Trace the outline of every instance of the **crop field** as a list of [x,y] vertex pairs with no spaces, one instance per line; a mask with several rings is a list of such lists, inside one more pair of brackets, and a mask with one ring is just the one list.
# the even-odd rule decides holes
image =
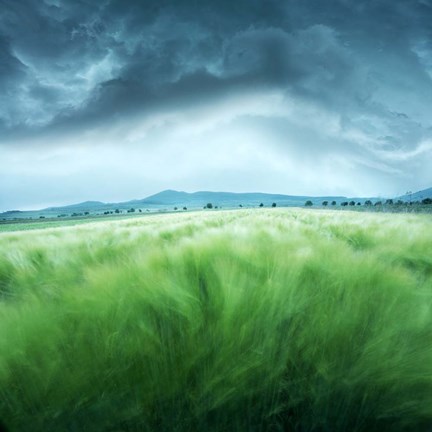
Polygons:
[[432,427],[432,219],[430,215],[381,214],[280,208],[158,215],[36,230],[0,233],[0,419],[7,431],[169,431],[322,432],[361,431],[430,431]]
[[0,221],[0,232],[22,231],[40,229],[73,226],[90,223],[91,222],[102,222],[114,220],[120,220],[143,217],[147,217],[149,215],[146,214],[142,215],[135,215],[131,216],[127,215],[111,216],[92,216],[81,218],[58,219],[50,218],[52,219],[34,220],[23,219],[17,220]]

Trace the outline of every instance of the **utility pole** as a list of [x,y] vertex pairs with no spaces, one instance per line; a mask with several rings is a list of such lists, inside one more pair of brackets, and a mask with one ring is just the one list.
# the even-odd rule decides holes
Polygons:
[[408,191],[407,190],[406,195],[409,195],[410,203],[411,206],[412,202],[412,191]]

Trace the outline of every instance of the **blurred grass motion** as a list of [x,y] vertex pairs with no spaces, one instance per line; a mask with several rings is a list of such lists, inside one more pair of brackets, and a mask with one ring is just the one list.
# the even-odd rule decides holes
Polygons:
[[432,220],[430,216],[374,214],[277,209],[167,215],[0,235],[0,420],[11,431],[423,431],[430,430],[432,423]]

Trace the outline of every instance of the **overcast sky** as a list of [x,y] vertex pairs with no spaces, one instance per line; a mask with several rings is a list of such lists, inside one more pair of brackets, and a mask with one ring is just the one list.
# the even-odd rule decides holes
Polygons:
[[305,195],[393,196],[432,186],[432,0],[48,0],[0,0],[0,210],[39,208],[88,200],[119,201],[145,197],[164,189],[263,192]]

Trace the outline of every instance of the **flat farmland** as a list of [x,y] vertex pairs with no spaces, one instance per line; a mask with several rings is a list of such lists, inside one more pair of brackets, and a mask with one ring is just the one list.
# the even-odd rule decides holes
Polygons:
[[277,208],[159,215],[32,230],[0,233],[0,420],[9,431],[366,431],[429,431],[432,426],[432,216]]

